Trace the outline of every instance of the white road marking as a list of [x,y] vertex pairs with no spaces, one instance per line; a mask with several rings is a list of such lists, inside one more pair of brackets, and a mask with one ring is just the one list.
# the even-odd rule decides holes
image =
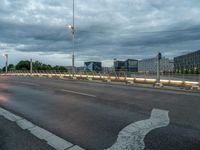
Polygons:
[[168,126],[168,125],[170,121],[168,115],[169,112],[164,110],[157,109],[153,109],[151,113],[151,115],[150,119],[143,120],[129,125],[122,130],[119,134],[116,142],[113,146],[107,149],[108,150],[143,150],[145,147],[144,139],[147,134],[154,129],[162,127]]
[[50,145],[56,149],[60,150],[64,150],[73,146],[73,144],[64,140],[61,138],[57,136],[53,135],[46,139],[46,140],[48,143]]
[[39,84],[35,83],[26,82],[18,81],[8,81],[11,83],[22,84],[34,86],[41,86]]
[[19,83],[28,85],[35,86],[39,86],[39,84],[27,82],[19,82]]
[[35,125],[25,119],[20,120],[16,121],[17,125],[23,129],[26,130],[24,129],[29,129],[35,127]]
[[48,131],[37,126],[34,127],[29,129],[30,132],[37,137],[42,140],[43,138],[45,140],[47,138],[53,135],[53,134]]
[[4,109],[0,108],[0,116],[3,116],[7,119],[11,121],[15,122],[19,120],[22,120],[22,118],[16,115],[15,115]]
[[70,90],[63,89],[60,91],[71,93],[85,96],[92,97],[96,97],[96,95],[95,95],[84,93],[79,92]]
[[17,125],[21,128],[25,130],[28,130],[32,134],[38,138],[42,140],[44,140],[51,146],[57,150],[84,150],[84,149],[65,140],[44,129],[37,126],[23,118],[16,115],[0,107],[0,116],[2,116],[11,121],[16,122]]
[[82,150],[84,149],[80,147],[76,145],[72,147],[66,150]]

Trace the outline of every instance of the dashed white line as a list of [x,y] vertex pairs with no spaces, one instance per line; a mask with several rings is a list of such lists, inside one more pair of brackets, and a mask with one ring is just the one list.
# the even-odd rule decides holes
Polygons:
[[145,147],[144,139],[147,134],[152,130],[158,128],[167,126],[169,123],[168,111],[157,109],[153,109],[151,113],[151,115],[150,119],[139,121],[135,123],[131,124],[126,127],[119,133],[116,143],[111,147],[106,150],[143,150]]
[[75,91],[63,89],[61,91],[74,94],[86,96],[91,97],[98,97],[95,95],[89,94]]
[[28,85],[35,86],[39,86],[39,84],[27,82],[19,82],[19,83]]
[[17,125],[21,128],[25,130],[28,130],[32,134],[38,138],[42,140],[44,140],[51,146],[57,150],[84,150],[84,149],[65,140],[44,129],[39,127],[35,125],[29,121],[10,112],[2,108],[0,108],[0,116],[2,116],[11,121],[16,122]]

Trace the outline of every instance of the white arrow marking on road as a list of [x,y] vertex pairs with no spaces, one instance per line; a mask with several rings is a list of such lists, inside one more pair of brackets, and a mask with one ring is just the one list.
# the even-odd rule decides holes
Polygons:
[[152,130],[157,128],[164,127],[168,125],[170,121],[168,115],[169,112],[165,110],[155,109],[153,109],[151,113],[151,115],[150,119],[143,120],[129,125],[122,130],[119,134],[116,142],[113,146],[107,149],[108,150],[143,150],[145,147],[144,139],[147,134]]

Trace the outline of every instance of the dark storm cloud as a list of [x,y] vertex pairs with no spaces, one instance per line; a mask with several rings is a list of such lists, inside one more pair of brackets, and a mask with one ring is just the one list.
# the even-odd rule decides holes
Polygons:
[[[200,11],[199,9],[200,5],[200,0],[184,0],[180,1],[174,0],[161,0],[157,1],[153,0],[83,0],[75,0],[76,4],[76,18],[75,22],[77,27],[76,34],[76,45],[75,47],[80,59],[85,60],[88,56],[101,59],[113,59],[114,57],[123,58],[132,57],[141,58],[154,56],[159,51],[163,52],[167,56],[172,57],[186,51],[199,49],[200,31],[200,21],[199,17]],[[15,50],[26,52],[35,52],[54,53],[70,53],[72,49],[72,38],[66,26],[72,22],[72,0],[31,0],[1,0],[0,17],[0,43],[8,44]]]

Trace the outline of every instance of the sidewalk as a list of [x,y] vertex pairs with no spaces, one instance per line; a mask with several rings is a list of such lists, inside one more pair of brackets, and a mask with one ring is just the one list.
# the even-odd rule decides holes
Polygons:
[[44,141],[40,140],[36,137],[32,135],[27,131],[22,129],[16,125],[16,123],[11,122],[0,116],[0,150],[55,150],[55,149],[51,147]]

